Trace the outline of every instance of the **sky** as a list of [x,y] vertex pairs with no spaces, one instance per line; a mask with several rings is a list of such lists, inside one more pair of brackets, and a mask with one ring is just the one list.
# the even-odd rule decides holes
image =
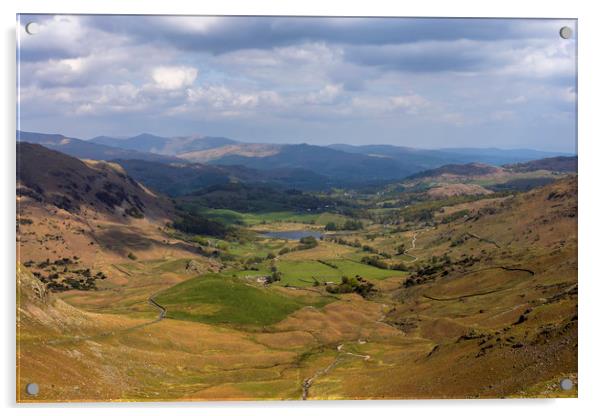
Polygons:
[[[127,137],[145,132],[168,137],[194,135],[223,136],[246,142],[333,144],[388,144],[425,148],[472,147],[525,148],[576,153],[576,40],[560,38],[558,29],[567,25],[577,32],[575,20],[255,17],[51,15],[21,15],[17,27],[18,55],[18,125],[21,130],[60,134],[86,139],[101,135]],[[29,36],[24,28],[28,22],[38,23],[38,33]]]

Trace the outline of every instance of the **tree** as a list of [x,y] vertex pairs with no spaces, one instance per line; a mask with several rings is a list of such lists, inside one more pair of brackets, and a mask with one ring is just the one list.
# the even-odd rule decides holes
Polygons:
[[317,246],[318,242],[315,237],[311,236],[306,236],[308,237],[302,237],[299,241],[301,245],[299,248],[301,250],[313,248]]
[[325,227],[325,231],[336,231],[338,228],[336,224],[337,223],[332,222],[328,222]]
[[266,283],[270,284],[281,280],[283,274],[279,271],[273,271],[272,274],[267,277],[266,282]]
[[403,243],[399,245],[396,250],[397,250],[397,255],[400,255],[405,254],[406,249],[404,244]]
[[358,230],[363,229],[363,224],[361,221],[357,220],[347,220],[344,224],[342,228],[342,229],[347,230]]

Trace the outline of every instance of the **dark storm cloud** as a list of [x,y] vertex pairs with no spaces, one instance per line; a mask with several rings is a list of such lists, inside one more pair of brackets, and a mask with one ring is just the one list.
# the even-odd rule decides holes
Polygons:
[[[305,42],[325,42],[345,44],[369,45],[405,44],[423,41],[450,41],[462,39],[485,41],[504,39],[528,38],[536,34],[541,37],[541,31],[536,32],[522,21],[514,20],[471,19],[359,18],[341,18],[265,17],[220,17],[218,22],[208,32],[198,32],[185,25],[178,26],[177,17],[169,18],[150,16],[112,16],[108,18],[89,18],[88,23],[104,31],[127,34],[136,38],[139,43],[152,41],[167,43],[178,49],[204,51],[218,54],[243,49],[265,49]],[[555,31],[549,35],[558,35]]]
[[495,58],[478,47],[469,47],[465,45],[448,42],[437,42],[433,43],[425,43],[394,45],[374,46],[368,47],[364,46],[347,48],[345,56],[348,60],[361,65],[376,66],[391,70],[419,72],[459,71],[474,71],[488,68],[495,65]]

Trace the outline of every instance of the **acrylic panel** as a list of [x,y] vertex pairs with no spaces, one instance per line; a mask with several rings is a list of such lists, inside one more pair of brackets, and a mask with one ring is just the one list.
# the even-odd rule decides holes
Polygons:
[[18,402],[513,398],[577,397],[577,20],[547,19],[93,15],[22,15],[17,16],[17,377],[16,394]]

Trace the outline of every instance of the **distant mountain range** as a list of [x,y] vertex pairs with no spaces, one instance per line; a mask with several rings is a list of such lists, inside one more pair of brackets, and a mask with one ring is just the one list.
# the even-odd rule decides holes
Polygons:
[[490,175],[503,172],[503,168],[480,163],[469,163],[467,164],[452,164],[446,165],[433,169],[426,170],[409,176],[407,179],[431,178],[445,175],[470,177],[479,176]]
[[242,166],[211,165],[194,163],[182,164],[167,164],[138,160],[114,160],[120,165],[136,180],[157,191],[172,196],[180,196],[204,188],[217,185],[222,185],[234,182],[263,184],[274,185],[286,188],[294,188],[302,190],[309,189],[319,189],[330,182],[328,178],[310,171],[302,169],[288,168],[265,170],[258,170]]
[[[398,180],[423,171],[453,164],[483,163],[498,166],[508,164],[524,163],[531,160],[562,156],[566,154],[524,149],[511,150],[470,148],[429,150],[389,145],[373,145],[355,146],[343,144],[320,146],[303,144],[242,143],[228,138],[195,136],[183,137],[163,137],[145,133],[137,136],[125,138],[99,136],[87,141],[56,134],[46,134],[18,131],[17,136],[20,141],[36,143],[78,158],[104,160],[118,160],[137,179],[151,181],[155,187],[163,192],[171,193],[167,189],[176,184],[180,189],[176,192],[189,191],[199,184],[217,184],[232,180],[276,183],[286,186],[306,189],[363,184],[373,182]],[[159,162],[162,166],[152,165]]]
[[556,156],[572,156],[571,154],[556,152],[551,152],[528,149],[469,148],[449,148],[432,150],[428,149],[421,149],[388,145],[367,145],[357,146],[342,144],[335,144],[328,147],[350,153],[357,153],[370,156],[391,158],[403,163],[410,165],[415,172],[448,164],[482,163],[493,165],[501,165],[528,161]]
[[503,167],[514,172],[530,172],[540,170],[546,170],[558,172],[577,172],[578,164],[577,156],[569,157],[559,156],[557,157],[547,158],[520,163],[506,165]]
[[91,142],[75,138],[71,138],[60,134],[47,134],[21,131],[17,131],[17,140],[20,142],[26,142],[38,144],[51,149],[82,159],[105,160],[107,161],[117,159],[133,159],[167,163],[182,161],[175,157],[111,146]]
[[219,137],[202,137],[198,136],[182,137],[174,137],[170,138],[157,136],[146,133],[128,138],[118,138],[103,136],[98,136],[88,141],[92,143],[121,148],[130,150],[174,156],[180,154],[211,149],[233,144],[238,142],[227,138]]

